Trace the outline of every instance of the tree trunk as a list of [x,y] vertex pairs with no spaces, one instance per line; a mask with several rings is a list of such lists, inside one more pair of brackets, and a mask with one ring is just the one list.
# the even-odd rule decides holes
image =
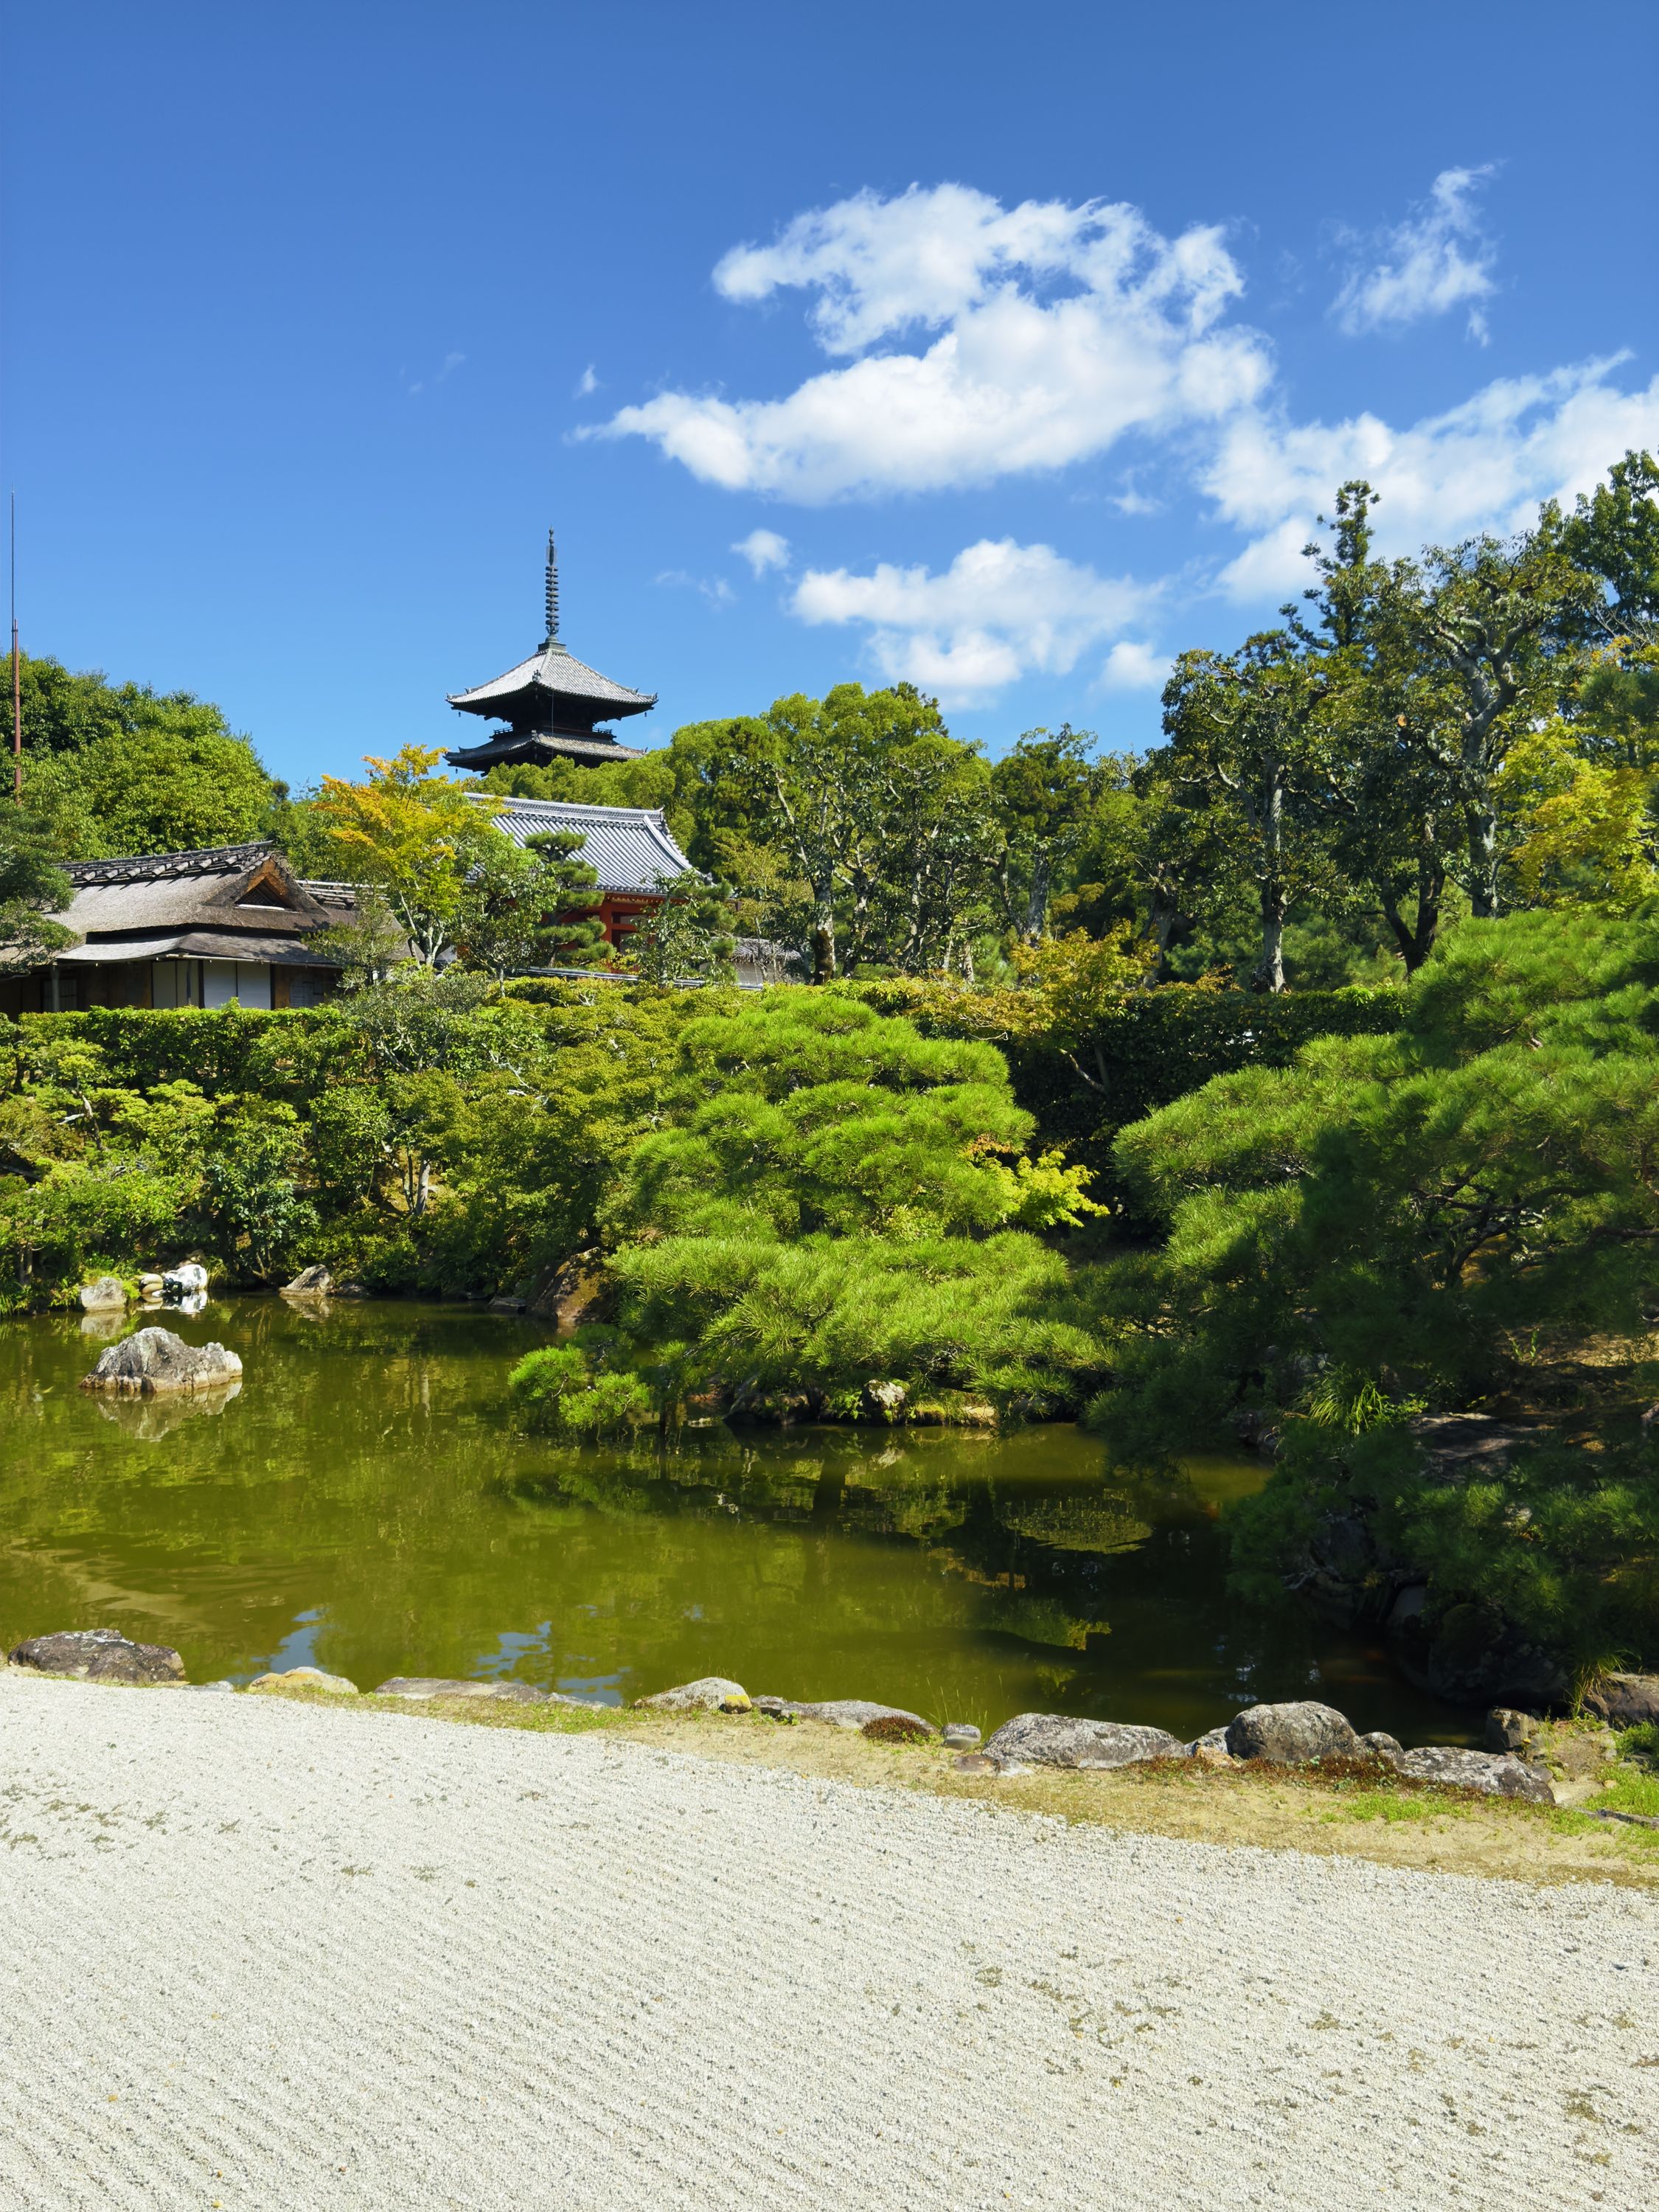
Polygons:
[[836,973],[836,931],[833,897],[828,891],[821,890],[815,895],[814,916],[811,935],[814,984],[825,984],[834,980]]
[[1278,994],[1284,992],[1285,981],[1283,962],[1283,939],[1286,902],[1282,887],[1275,883],[1263,885],[1261,892],[1261,951],[1251,986],[1259,992]]
[[1444,866],[1426,842],[1419,859],[1414,921],[1408,928],[1392,890],[1378,885],[1379,902],[1409,976],[1416,973],[1427,961],[1437,939],[1447,872]]
[[1045,930],[1052,876],[1052,859],[1046,848],[1039,847],[1034,857],[1025,920],[1022,935],[1026,944],[1036,944],[1041,940]]
[[1470,805],[1467,814],[1470,871],[1469,886],[1472,914],[1475,918],[1495,919],[1498,915],[1497,823],[1495,810],[1485,803]]

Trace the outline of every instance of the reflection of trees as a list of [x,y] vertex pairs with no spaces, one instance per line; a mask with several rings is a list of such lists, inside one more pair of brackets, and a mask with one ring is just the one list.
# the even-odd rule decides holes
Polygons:
[[0,1332],[0,1630],[18,1636],[107,1618],[131,1633],[178,1643],[194,1676],[240,1669],[284,1644],[300,1616],[313,1616],[317,1661],[368,1686],[397,1671],[465,1674],[509,1651],[522,1679],[615,1678],[625,1692],[717,1671],[785,1694],[876,1694],[926,1710],[944,1681],[1002,1699],[1052,1699],[1065,1680],[1073,1711],[1094,1710],[1115,1670],[1211,1680],[1226,1643],[1219,1533],[1191,1494],[1105,1478],[1097,1449],[1070,1429],[1027,1430],[965,1444],[945,1431],[692,1431],[672,1450],[563,1448],[517,1433],[506,1408],[506,1372],[538,1332],[472,1310],[337,1301],[325,1319],[271,1298],[215,1301],[210,1326],[246,1363],[235,1401],[98,1401],[76,1389],[88,1361],[77,1316],[28,1321]]

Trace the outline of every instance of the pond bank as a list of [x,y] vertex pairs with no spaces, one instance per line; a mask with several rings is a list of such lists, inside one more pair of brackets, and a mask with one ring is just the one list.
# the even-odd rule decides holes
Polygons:
[[[1108,2143],[1113,2203],[1326,2208],[1334,2170],[1352,2201],[1513,2208],[1640,2202],[1657,2121],[1659,1905],[1629,1891],[1540,1888],[1126,1835],[733,1759],[669,1756],[719,1728],[728,1742],[765,1743],[763,1725],[626,1718],[464,1727],[356,1700],[200,1696],[33,1680],[0,1675],[0,1748],[9,1776],[9,1905],[0,1932],[14,2065],[0,2070],[0,2193],[18,2203],[380,2208],[454,2201],[489,2212],[771,2206],[952,2212],[1012,2202],[1050,2212],[1098,2201]],[[826,1729],[809,1735],[836,1759],[909,1760]]]

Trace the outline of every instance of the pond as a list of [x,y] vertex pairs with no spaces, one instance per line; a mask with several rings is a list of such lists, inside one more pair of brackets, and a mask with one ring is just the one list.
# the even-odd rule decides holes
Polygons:
[[1407,1741],[1472,1741],[1472,1717],[1410,1690],[1375,1647],[1325,1627],[1292,1601],[1265,1616],[1227,1598],[1221,1509],[1265,1479],[1257,1461],[1194,1461],[1173,1481],[1133,1480],[1108,1468],[1099,1444],[1068,1424],[994,1435],[826,1428],[690,1434],[678,1453],[561,1448],[514,1432],[505,1377],[541,1329],[474,1309],[376,1301],[306,1311],[272,1297],[226,1299],[175,1325],[190,1341],[223,1340],[245,1361],[244,1387],[229,1402],[111,1401],[77,1390],[102,1342],[92,1319],[40,1318],[0,1327],[0,1647],[59,1627],[105,1626],[179,1649],[193,1680],[313,1662],[369,1687],[394,1673],[507,1678],[620,1702],[704,1673],[733,1675],[754,1692],[814,1698],[860,1695],[988,1727],[1026,1708],[1152,1723],[1190,1737],[1255,1699],[1318,1696]]

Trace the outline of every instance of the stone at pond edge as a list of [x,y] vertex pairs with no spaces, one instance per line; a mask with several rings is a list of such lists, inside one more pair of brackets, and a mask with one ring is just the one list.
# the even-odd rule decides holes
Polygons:
[[447,1698],[522,1703],[548,1703],[590,1710],[602,1710],[599,1701],[571,1697],[532,1685],[507,1680],[451,1678],[393,1677],[378,1686],[373,1694],[417,1700]]
[[1226,1765],[1233,1763],[1227,1748],[1225,1727],[1218,1727],[1207,1732],[1185,1747],[1188,1754],[1202,1764],[1212,1765]]
[[283,1686],[301,1686],[343,1694],[358,1694],[357,1686],[348,1679],[326,1673],[313,1667],[304,1666],[281,1672],[267,1672],[256,1678],[246,1686],[251,1692]]
[[81,1389],[144,1396],[216,1389],[240,1379],[243,1370],[240,1357],[216,1341],[202,1346],[189,1346],[171,1331],[149,1326],[103,1351],[91,1373],[82,1381]]
[[1236,1758],[1292,1765],[1310,1763],[1328,1757],[1359,1757],[1358,1738],[1344,1714],[1316,1700],[1255,1705],[1238,1713],[1225,1730],[1226,1749]]
[[325,1266],[314,1265],[305,1268],[294,1279],[283,1287],[281,1294],[285,1297],[325,1297],[331,1289],[332,1280],[330,1270]]
[[1405,1753],[1398,1764],[1401,1773],[1412,1778],[1544,1803],[1554,1803],[1554,1794],[1547,1773],[1509,1754],[1497,1755],[1460,1747],[1431,1746]]
[[1386,1732],[1376,1731],[1358,1737],[1358,1748],[1360,1755],[1398,1767],[1405,1755],[1403,1747],[1396,1738]]
[[1621,1729],[1645,1723],[1659,1722],[1659,1675],[1615,1672],[1604,1674],[1585,1692],[1582,1701],[1584,1708]]
[[946,1749],[969,1750],[979,1746],[981,1741],[981,1731],[975,1725],[960,1723],[946,1723],[942,1732],[943,1744]]
[[180,1654],[170,1647],[132,1642],[112,1629],[58,1632],[23,1641],[10,1654],[11,1664],[49,1675],[99,1682],[136,1685],[182,1684],[185,1672]]
[[125,1286],[119,1279],[111,1275],[104,1275],[81,1287],[78,1299],[83,1310],[89,1313],[125,1310],[127,1301]]
[[882,1719],[898,1719],[917,1723],[933,1733],[933,1724],[917,1713],[866,1700],[844,1699],[802,1703],[789,1701],[784,1709],[791,1717],[826,1723],[850,1730],[861,1730],[871,1722]]
[[872,1378],[866,1382],[860,1398],[860,1414],[866,1419],[893,1422],[902,1418],[908,1396],[906,1387],[901,1382]]
[[744,1712],[751,1710],[751,1701],[743,1685],[725,1678],[707,1677],[678,1686],[635,1701],[640,1707],[675,1711]]
[[1046,1714],[1028,1713],[1016,1716],[994,1733],[985,1747],[986,1756],[1003,1761],[1017,1760],[1075,1769],[1108,1769],[1159,1759],[1188,1757],[1187,1747],[1168,1732],[1158,1728]]
[[965,1774],[997,1774],[1002,1771],[1000,1761],[982,1753],[968,1753],[957,1758],[955,1762],[955,1771]]
[[208,1271],[200,1263],[191,1261],[165,1272],[161,1279],[163,1296],[169,1300],[185,1297],[205,1291],[209,1283]]
[[1495,1609],[1474,1603],[1455,1604],[1436,1617],[1431,1614],[1425,1586],[1412,1583],[1397,1592],[1383,1629],[1389,1654],[1410,1682],[1453,1704],[1553,1708],[1565,1704],[1571,1691],[1570,1672],[1559,1654],[1528,1640]]
[[1499,1706],[1492,1708],[1487,1714],[1485,1729],[1485,1749],[1490,1753],[1526,1753],[1537,1741],[1541,1725],[1537,1717],[1527,1711]]

